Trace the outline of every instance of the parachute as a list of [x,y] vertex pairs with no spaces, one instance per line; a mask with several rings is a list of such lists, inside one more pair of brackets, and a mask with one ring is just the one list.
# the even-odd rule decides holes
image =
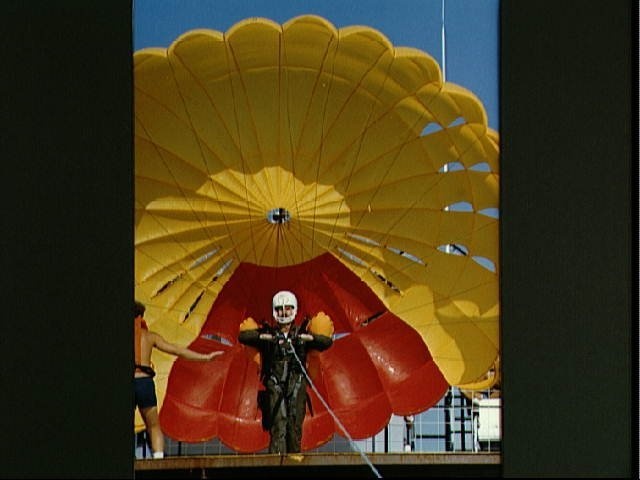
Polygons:
[[[499,194],[498,135],[488,127],[483,105],[469,90],[444,81],[437,62],[425,52],[407,47],[394,47],[381,32],[362,25],[337,29],[321,16],[304,15],[280,25],[265,18],[247,18],[225,32],[201,29],[184,33],[167,49],[143,49],[134,54],[135,142],[135,296],[147,306],[145,317],[149,327],[172,341],[200,351],[225,350],[225,354],[208,363],[189,362],[156,352],[154,362],[163,431],[177,440],[196,442],[216,437],[235,450],[251,453],[265,447],[269,440],[261,426],[256,400],[259,383],[255,351],[237,342],[238,329],[243,319],[269,320],[272,294],[281,289],[294,291],[300,302],[297,322],[324,310],[335,324],[334,345],[326,351],[309,355],[309,375],[354,439],[377,434],[393,413],[403,415],[422,412],[437,402],[449,385],[472,384],[493,366],[499,354],[498,227],[497,211]],[[317,447],[340,431],[314,393],[303,429],[303,450]]]

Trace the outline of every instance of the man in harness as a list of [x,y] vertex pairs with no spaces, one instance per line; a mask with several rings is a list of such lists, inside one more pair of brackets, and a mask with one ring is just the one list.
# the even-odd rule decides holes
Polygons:
[[321,311],[310,321],[304,321],[301,326],[293,324],[298,308],[297,298],[291,291],[279,291],[273,298],[272,302],[275,327],[268,325],[259,326],[252,318],[245,319],[240,326],[239,342],[257,348],[261,354],[261,380],[266,390],[259,392],[259,404],[262,411],[263,426],[270,434],[269,452],[281,454],[301,452],[302,426],[306,412],[307,394],[307,381],[302,368],[306,368],[306,358],[308,349],[325,350],[332,345],[333,326],[328,316]]
[[151,355],[154,348],[169,354],[175,355],[188,360],[201,361],[210,361],[215,357],[223,354],[222,350],[208,353],[200,353],[166,341],[162,336],[154,332],[149,331],[144,319],[145,305],[135,300],[134,311],[134,337],[135,355],[134,378],[134,408],[138,408],[146,428],[154,458],[164,458],[164,435],[160,427],[154,379],[155,373],[151,361]]

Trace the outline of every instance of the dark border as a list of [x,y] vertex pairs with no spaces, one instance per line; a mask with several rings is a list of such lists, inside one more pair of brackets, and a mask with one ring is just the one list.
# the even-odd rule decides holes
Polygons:
[[573,476],[630,477],[638,473],[637,414],[638,345],[637,302],[637,221],[637,154],[637,107],[637,76],[633,84],[632,72],[637,72],[637,2],[502,1],[501,8],[501,246],[502,326],[504,382],[503,476]]
[[[504,476],[634,476],[637,472],[637,272],[637,84],[629,80],[637,70],[637,2],[611,2],[502,0],[501,86],[502,196],[502,295],[504,371]],[[2,384],[3,396],[0,471],[3,477],[100,478],[133,478],[130,375],[132,337],[128,321],[133,292],[132,209],[131,2],[60,2],[11,0],[3,3],[3,80],[2,133],[3,261]]]
[[133,460],[131,366],[133,361],[131,315],[133,297],[132,88],[131,6],[130,2],[65,0],[52,2],[10,0],[2,4],[1,126],[0,133],[2,176],[2,249],[3,297],[1,382],[2,404],[0,475],[4,478],[133,478]]

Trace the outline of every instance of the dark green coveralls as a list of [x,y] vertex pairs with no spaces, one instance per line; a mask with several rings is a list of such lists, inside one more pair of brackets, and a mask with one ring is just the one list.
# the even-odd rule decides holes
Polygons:
[[[306,412],[307,382],[303,372],[292,351],[292,346],[302,364],[306,367],[306,357],[308,349],[325,350],[333,344],[331,337],[300,331],[300,327],[292,326],[286,339],[280,330],[269,326],[265,326],[258,329],[241,331],[238,338],[241,343],[255,347],[261,352],[262,360],[261,380],[266,390],[259,393],[259,402],[263,418],[263,427],[270,432],[269,452],[283,454],[301,452],[302,426]],[[314,341],[305,341],[298,337],[303,333],[309,333],[314,337]],[[274,336],[274,340],[260,340],[260,333],[268,333]]]

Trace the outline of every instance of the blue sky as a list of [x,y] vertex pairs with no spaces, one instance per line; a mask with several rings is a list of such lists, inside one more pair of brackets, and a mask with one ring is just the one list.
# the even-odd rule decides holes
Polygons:
[[248,17],[265,17],[280,23],[303,14],[315,14],[324,17],[338,28],[350,25],[366,25],[379,30],[396,46],[407,46],[421,49],[436,59],[442,69],[442,6],[444,2],[446,61],[446,80],[467,88],[480,98],[487,112],[489,127],[499,130],[499,49],[499,0],[413,0],[134,0],[133,25],[134,51],[147,47],[166,47],[182,33],[195,28],[207,28],[224,32],[237,22]]

